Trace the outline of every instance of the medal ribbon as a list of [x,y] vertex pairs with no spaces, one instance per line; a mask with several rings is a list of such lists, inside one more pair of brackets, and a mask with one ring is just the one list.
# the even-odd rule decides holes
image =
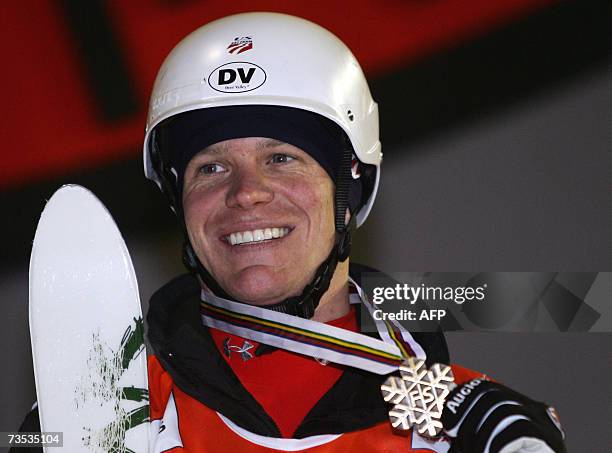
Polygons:
[[[279,348],[340,364],[354,367],[378,374],[384,375],[396,372],[404,357],[413,356],[424,358],[424,353],[420,347],[407,332],[399,332],[387,324],[377,322],[377,327],[384,341],[375,339],[368,336],[329,325],[258,307],[227,300],[202,291],[202,298],[200,306],[202,321],[207,326]],[[364,304],[371,310],[364,298]],[[405,335],[409,336],[407,345]]]

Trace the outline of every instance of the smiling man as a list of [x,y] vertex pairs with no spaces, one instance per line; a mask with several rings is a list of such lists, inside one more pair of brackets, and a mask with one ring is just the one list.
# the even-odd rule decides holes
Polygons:
[[174,279],[155,294],[150,303],[148,336],[153,349],[149,364],[153,452],[171,451],[214,452],[306,451],[319,452],[361,451],[550,453],[564,451],[562,435],[549,408],[457,365],[452,367],[456,386],[448,396],[443,416],[444,430],[431,438],[409,428],[401,437],[393,432],[380,384],[397,371],[402,360],[419,359],[427,363],[448,363],[446,344],[440,332],[411,334],[400,326],[377,322],[378,336],[359,334],[360,311],[367,313],[372,308],[359,286],[361,266],[349,265],[350,232],[367,218],[377,192],[382,156],[378,133],[378,111],[358,62],[344,44],[323,28],[302,19],[274,13],[251,13],[227,17],[201,27],[178,44],[161,67],[152,94],[144,147],[145,172],[166,194],[184,232],[184,259],[191,273]]

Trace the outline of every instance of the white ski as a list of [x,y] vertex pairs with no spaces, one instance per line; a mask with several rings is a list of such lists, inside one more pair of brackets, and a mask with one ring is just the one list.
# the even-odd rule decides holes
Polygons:
[[[91,192],[81,186],[67,185],[59,189],[46,204],[37,228],[30,261],[29,306],[30,329],[35,377],[41,427],[42,432],[63,432],[63,451],[76,452],[130,452],[143,453],[148,450],[149,411],[146,354],[143,341],[143,323],[136,277],[126,246],[109,212]],[[50,448],[51,453],[62,449]]]

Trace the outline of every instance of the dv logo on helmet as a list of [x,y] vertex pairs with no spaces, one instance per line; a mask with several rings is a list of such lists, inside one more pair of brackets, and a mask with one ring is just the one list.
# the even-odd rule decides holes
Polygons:
[[254,90],[262,86],[265,82],[267,77],[265,72],[260,66],[246,62],[232,62],[221,66],[212,71],[208,78],[208,82],[211,88],[222,93],[240,93]]

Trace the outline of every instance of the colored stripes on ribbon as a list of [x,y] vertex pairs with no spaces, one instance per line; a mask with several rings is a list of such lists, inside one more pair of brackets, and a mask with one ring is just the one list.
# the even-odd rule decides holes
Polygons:
[[379,374],[388,374],[396,371],[401,363],[403,351],[395,344],[391,344],[358,333],[297,317],[223,299],[203,292],[201,306],[202,321],[205,325],[238,335],[242,337],[280,348],[341,364],[355,367]]

